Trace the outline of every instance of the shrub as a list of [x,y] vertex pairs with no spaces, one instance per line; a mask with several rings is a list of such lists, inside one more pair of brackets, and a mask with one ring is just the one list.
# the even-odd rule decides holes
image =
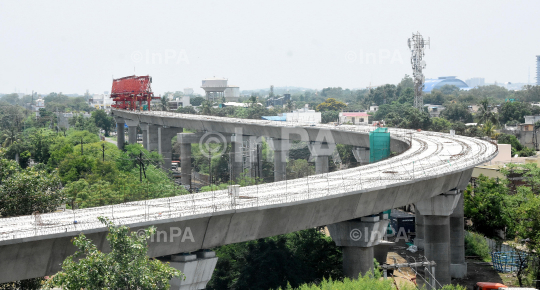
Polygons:
[[472,232],[468,232],[465,236],[465,256],[478,256],[482,258],[486,262],[491,260],[490,250],[486,240],[484,236],[480,234]]

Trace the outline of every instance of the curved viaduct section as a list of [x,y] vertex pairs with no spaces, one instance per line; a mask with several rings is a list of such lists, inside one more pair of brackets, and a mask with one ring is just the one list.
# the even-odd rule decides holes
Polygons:
[[[225,190],[128,203],[123,204],[41,215],[41,222],[30,216],[0,219],[0,270],[0,282],[5,282],[54,274],[61,269],[60,263],[75,251],[70,239],[82,232],[106,252],[108,246],[105,240],[107,230],[97,220],[98,215],[108,217],[116,223],[129,225],[134,231],[153,225],[165,234],[149,242],[149,256],[156,257],[213,248],[218,246],[252,240],[350,220],[428,199],[453,189],[465,189],[474,166],[487,162],[497,155],[497,147],[488,141],[440,133],[416,131],[390,128],[391,138],[391,150],[402,154],[379,162],[359,167],[292,180],[242,187],[237,198]],[[225,133],[238,133],[241,128],[242,134],[295,140],[326,141],[333,139],[335,143],[369,147],[369,132],[375,127],[345,125],[335,126],[318,124],[314,126],[291,123],[157,112],[136,112],[113,110],[114,115],[125,119],[155,125]]]

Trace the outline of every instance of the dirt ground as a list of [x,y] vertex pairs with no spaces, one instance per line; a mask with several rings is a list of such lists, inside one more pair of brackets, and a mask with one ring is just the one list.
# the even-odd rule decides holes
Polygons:
[[[472,290],[474,285],[478,282],[494,282],[503,283],[501,276],[491,265],[486,265],[480,261],[468,259],[467,262],[467,270],[468,276],[463,279],[452,279],[452,284],[464,286]],[[407,261],[407,259],[411,262],[415,259],[419,262],[424,254],[423,250],[420,250],[415,253],[406,250],[407,248],[405,241],[401,240],[393,247],[391,247],[387,257],[387,264],[394,264],[394,257],[398,263],[403,263]],[[414,271],[409,268],[402,268],[401,272],[395,272],[394,275],[409,280],[414,280]],[[415,276],[417,283],[421,286],[425,284],[425,282],[423,278],[425,274],[423,269],[419,268],[415,270],[420,274]],[[512,274],[503,274],[507,276]],[[505,279],[507,283],[509,280]]]

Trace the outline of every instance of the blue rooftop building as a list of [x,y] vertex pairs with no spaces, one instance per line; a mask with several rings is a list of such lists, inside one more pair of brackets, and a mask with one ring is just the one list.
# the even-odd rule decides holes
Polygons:
[[463,90],[465,90],[469,89],[468,85],[463,81],[459,79],[458,79],[454,76],[448,76],[446,77],[440,77],[437,79],[427,79],[426,78],[424,87],[423,92],[430,93],[433,89],[438,90],[445,85],[453,85]]

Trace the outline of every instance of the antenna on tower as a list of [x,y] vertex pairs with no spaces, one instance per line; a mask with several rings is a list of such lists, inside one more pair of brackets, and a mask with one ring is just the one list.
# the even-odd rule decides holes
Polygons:
[[430,46],[430,39],[425,40],[418,31],[415,35],[413,32],[412,38],[408,38],[408,46],[411,51],[411,63],[413,71],[413,77],[415,89],[414,107],[422,111],[423,109],[423,100],[422,91],[424,87],[425,80],[425,76],[423,74],[423,69],[427,66],[423,58],[425,54],[424,50],[426,46]]

